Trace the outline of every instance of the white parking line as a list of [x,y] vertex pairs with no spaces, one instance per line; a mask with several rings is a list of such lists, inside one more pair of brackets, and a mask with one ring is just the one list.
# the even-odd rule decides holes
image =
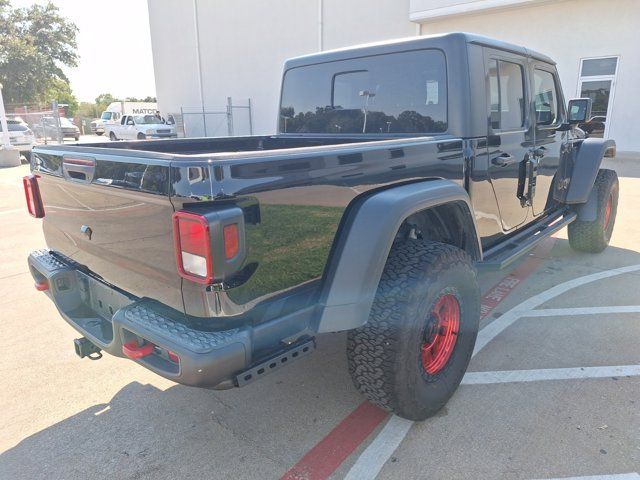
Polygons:
[[585,315],[602,314],[625,313],[640,313],[640,305],[630,305],[628,306],[616,306],[594,307],[585,307],[565,308],[532,310],[521,316],[523,317],[540,317],[563,316]]
[[497,371],[481,372],[467,372],[462,380],[462,384],[469,385],[475,385],[520,382],[529,382],[551,380],[584,379],[593,378],[622,377],[640,376],[640,365],[623,365],[619,366],[584,367],[570,368],[563,368],[528,370]]
[[547,480],[640,480],[640,474],[636,473],[628,473],[624,474],[620,474],[602,475],[591,476],[569,477],[560,477]]
[[385,442],[379,442],[372,448],[367,448],[363,453],[358,460],[361,464],[362,468],[358,469],[351,468],[343,480],[356,480],[374,478],[379,471],[378,462],[378,458],[390,458],[410,429],[414,422],[394,415],[389,420],[384,428],[386,432],[385,437]]
[[513,308],[481,330],[478,336],[473,354],[477,354],[489,342],[520,318],[524,316],[537,307],[546,302],[568,291],[588,283],[626,273],[634,272],[640,270],[640,265],[633,265],[631,266],[623,267],[599,272],[574,279],[563,283],[551,288],[532,297]]
[[[492,340],[520,318],[525,316],[536,308],[550,300],[566,292],[583,285],[596,281],[626,273],[640,271],[640,264],[603,271],[573,279],[555,286],[532,297],[519,304],[483,328],[479,333],[472,356],[474,356]],[[384,448],[386,444],[400,445],[397,439],[398,431],[393,416],[377,436],[358,458],[347,474],[348,480],[370,480],[374,479],[391,456],[395,450]],[[409,431],[407,427],[405,434]]]

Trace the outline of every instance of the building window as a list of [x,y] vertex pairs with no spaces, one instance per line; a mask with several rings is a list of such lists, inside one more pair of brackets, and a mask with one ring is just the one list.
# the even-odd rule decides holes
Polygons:
[[578,88],[578,96],[582,98],[592,98],[592,115],[590,120],[578,126],[588,135],[594,137],[608,137],[609,123],[617,70],[619,62],[619,57],[611,57],[587,58],[581,60]]

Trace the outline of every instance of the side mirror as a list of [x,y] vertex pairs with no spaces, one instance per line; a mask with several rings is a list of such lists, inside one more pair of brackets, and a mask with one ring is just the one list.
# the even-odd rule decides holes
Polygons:
[[568,120],[569,124],[576,124],[588,122],[591,117],[592,100],[589,98],[580,98],[576,99],[573,99],[568,102]]

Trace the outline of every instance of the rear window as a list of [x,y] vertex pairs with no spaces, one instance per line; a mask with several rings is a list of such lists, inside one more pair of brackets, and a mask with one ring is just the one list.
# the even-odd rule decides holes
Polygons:
[[[8,131],[27,131],[28,127],[25,125],[21,123],[9,120],[7,120]],[[0,123],[0,131],[2,131],[2,126]]]
[[287,71],[284,75],[279,127],[281,133],[335,133],[350,134],[359,133],[376,134],[399,133],[415,134],[440,133],[447,131],[447,101],[445,56],[439,50],[420,50],[344,60],[295,68]]

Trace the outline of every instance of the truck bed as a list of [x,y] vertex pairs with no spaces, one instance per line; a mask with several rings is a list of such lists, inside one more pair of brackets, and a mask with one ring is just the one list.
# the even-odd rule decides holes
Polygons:
[[382,139],[380,135],[372,136],[320,136],[316,135],[310,136],[277,135],[269,136],[222,137],[218,138],[188,138],[164,140],[151,140],[143,142],[133,141],[104,142],[79,145],[75,148],[88,149],[112,149],[134,151],[139,151],[182,156],[241,152],[245,153],[300,148],[383,141],[399,138],[395,135]]
[[[450,136],[422,137],[312,136],[272,136],[160,140],[35,147],[31,164],[38,176],[46,213],[43,226],[48,248],[76,262],[104,280],[137,297],[154,299],[193,319],[205,318],[212,323],[247,322],[258,323],[311,305],[321,292],[322,280],[343,217],[354,199],[382,186],[432,178],[452,178],[462,185],[464,175],[461,140]],[[247,253],[231,281],[216,289],[180,278],[177,271],[173,235],[172,216],[175,211],[217,211],[235,207],[242,210]],[[87,174],[79,163],[94,165]]]

